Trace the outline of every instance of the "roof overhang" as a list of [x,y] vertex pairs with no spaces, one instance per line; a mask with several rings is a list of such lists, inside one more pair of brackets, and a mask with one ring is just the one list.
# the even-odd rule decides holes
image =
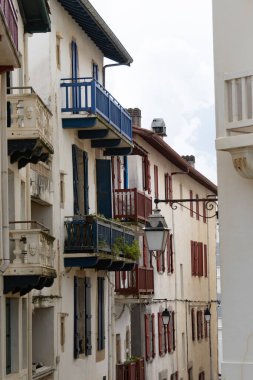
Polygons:
[[58,0],[59,2],[64,8],[72,17],[76,22],[85,32],[93,41],[103,53],[105,57],[110,59],[121,64],[129,65],[133,62],[132,58],[118,39],[105,22],[90,3],[88,0]]
[[47,0],[33,0],[35,1],[27,0],[18,0],[18,3],[23,21],[24,25],[24,29],[25,33],[35,33],[50,32],[51,30],[50,11],[49,6]]

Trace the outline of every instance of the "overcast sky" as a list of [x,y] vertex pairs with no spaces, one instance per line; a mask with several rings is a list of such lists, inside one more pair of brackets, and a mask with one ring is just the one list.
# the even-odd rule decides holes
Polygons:
[[115,67],[106,69],[106,87],[119,102],[126,108],[139,107],[142,112],[142,127],[149,129],[153,118],[159,117],[164,119],[167,129],[167,143],[181,155],[192,154],[196,156],[196,169],[216,183],[216,164],[214,143],[215,134],[213,71],[212,30],[212,11],[211,0],[175,0],[90,0],[92,4],[123,44],[135,62],[129,67]]

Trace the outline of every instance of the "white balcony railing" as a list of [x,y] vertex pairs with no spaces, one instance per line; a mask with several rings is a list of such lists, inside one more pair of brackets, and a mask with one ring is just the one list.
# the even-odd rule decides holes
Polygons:
[[30,93],[12,94],[8,95],[7,99],[11,106],[10,109],[10,124],[8,130],[8,139],[33,139],[40,138],[46,146],[53,150],[52,141],[52,131],[51,124],[52,114],[45,104],[43,102],[40,97],[36,94],[32,88],[12,88],[11,91],[14,92],[18,90],[21,91],[30,91]]
[[238,132],[253,132],[253,73],[245,72],[246,73],[229,74],[225,75],[225,112],[224,119],[226,128],[230,130],[234,130]]
[[52,204],[52,177],[50,168],[46,166],[46,165],[42,163],[39,163],[35,165],[31,163],[30,178],[30,192],[33,199],[35,201],[42,204],[46,203],[47,204]]
[[47,230],[37,223],[33,222],[15,222],[16,229],[10,229],[10,239],[15,244],[11,244],[12,250],[11,249],[12,264],[30,264],[36,266],[40,266],[53,268],[54,262],[54,257],[53,244],[54,238],[49,234]]

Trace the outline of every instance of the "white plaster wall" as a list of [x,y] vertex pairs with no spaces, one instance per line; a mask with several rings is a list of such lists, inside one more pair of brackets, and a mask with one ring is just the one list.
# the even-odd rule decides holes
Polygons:
[[[222,311],[223,362],[222,367],[222,375],[224,379],[235,380],[242,379],[247,380],[252,379],[253,368],[252,315],[251,292],[253,281],[251,268],[253,263],[252,248],[253,238],[251,230],[253,209],[252,193],[253,187],[252,180],[242,178],[234,170],[231,157],[229,153],[218,152],[217,156],[218,172],[219,200],[220,243],[221,261]],[[214,50],[215,77],[216,127],[217,138],[228,135],[224,125],[224,73],[241,73],[249,70],[252,74],[252,63],[253,55],[251,45],[253,26],[252,18],[253,2],[248,0],[234,1],[225,0],[223,1],[213,0]]]

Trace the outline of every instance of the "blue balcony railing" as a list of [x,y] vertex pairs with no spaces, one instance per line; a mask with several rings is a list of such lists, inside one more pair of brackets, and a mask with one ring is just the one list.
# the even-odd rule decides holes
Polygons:
[[103,118],[125,137],[131,141],[132,139],[132,121],[131,117],[128,113],[106,89],[93,78],[77,78],[75,79],[62,79],[61,83],[63,104],[62,107],[62,113],[66,112],[75,114],[79,114],[85,112],[94,115],[98,114]]
[[[131,245],[135,239],[134,231],[117,223],[99,217],[91,216],[85,217],[67,217],[65,223],[65,253],[99,253],[116,254],[113,251],[113,247],[118,238],[122,238],[125,244]],[[120,256],[124,256],[122,253]]]

